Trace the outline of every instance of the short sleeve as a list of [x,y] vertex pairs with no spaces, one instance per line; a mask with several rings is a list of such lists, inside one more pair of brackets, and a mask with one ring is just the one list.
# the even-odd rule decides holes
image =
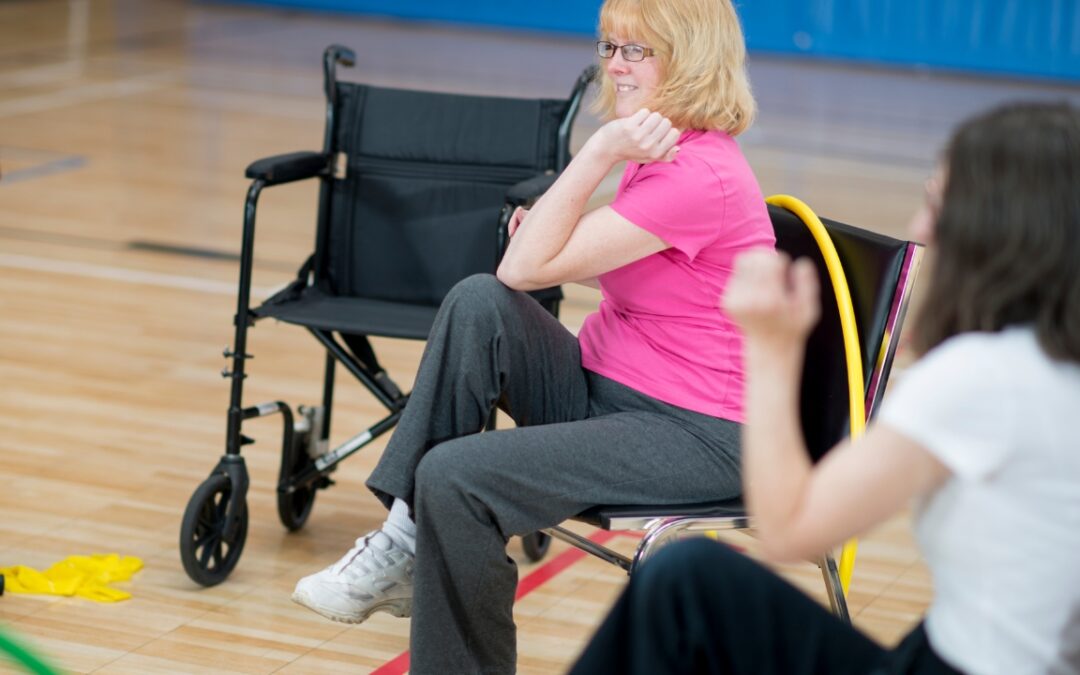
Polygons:
[[1015,395],[1001,375],[1000,355],[994,351],[992,342],[974,334],[955,337],[938,346],[903,374],[886,395],[877,421],[918,443],[945,465],[958,477],[978,480],[991,475],[1007,461],[1017,444],[1014,437],[1016,427],[1015,406],[1010,404],[1010,396]]
[[716,241],[721,233],[725,214],[725,198],[723,182],[707,164],[696,158],[679,156],[671,163],[656,162],[640,166],[611,204],[611,208],[631,222],[655,235],[693,260],[700,251]]

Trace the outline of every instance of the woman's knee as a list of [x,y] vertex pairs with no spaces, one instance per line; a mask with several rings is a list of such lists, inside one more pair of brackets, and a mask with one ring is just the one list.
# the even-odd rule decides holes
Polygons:
[[665,547],[650,558],[639,573],[644,584],[666,586],[668,592],[674,591],[674,587],[685,586],[699,591],[707,587],[713,592],[719,591],[721,586],[738,586],[746,582],[748,577],[757,573],[755,562],[726,545],[704,537],[695,537]]
[[480,437],[489,434],[472,434],[463,437],[446,441],[432,448],[420,462],[415,472],[417,519],[424,518],[430,525],[469,522],[480,522],[497,527],[501,531],[505,531],[507,526],[504,520],[509,515],[505,486],[486,460],[484,451],[475,444],[483,442]]
[[439,504],[441,508],[446,508],[448,502],[468,491],[471,470],[467,460],[468,453],[459,447],[468,443],[467,437],[454,439],[438,444],[426,453],[419,463],[415,472],[416,499],[418,504],[422,502]]
[[737,553],[728,547],[713,540],[703,537],[696,537],[680,541],[664,547],[651,557],[644,566],[642,571],[650,569],[650,573],[667,575],[676,574],[684,574],[695,570],[719,567],[725,567]]
[[481,295],[492,292],[498,289],[509,290],[506,286],[499,281],[494,274],[488,273],[477,273],[466,277],[456,283],[452,288],[450,293],[477,293]]
[[481,273],[472,275],[461,280],[451,288],[443,302],[445,306],[457,313],[465,312],[476,315],[490,314],[502,306],[512,301],[513,297],[516,292],[508,288],[492,274]]

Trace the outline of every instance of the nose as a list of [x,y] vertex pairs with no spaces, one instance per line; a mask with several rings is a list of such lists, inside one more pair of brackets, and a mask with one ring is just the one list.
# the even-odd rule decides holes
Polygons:
[[629,68],[629,63],[623,57],[620,49],[616,49],[614,54],[611,58],[606,60],[607,62],[605,65],[607,72],[611,75],[624,74],[628,72]]

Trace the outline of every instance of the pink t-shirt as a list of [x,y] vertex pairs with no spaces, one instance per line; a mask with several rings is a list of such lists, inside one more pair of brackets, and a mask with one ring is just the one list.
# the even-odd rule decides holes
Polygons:
[[599,276],[603,299],[597,312],[587,317],[579,335],[583,367],[652,397],[683,408],[738,422],[744,421],[744,391],[743,338],[734,323],[717,307],[737,253],[753,248],[776,246],[773,230],[758,183],[734,139],[724,132],[691,130],[680,136],[680,152],[673,163],[628,164],[611,208],[628,220],[664,240],[670,248]]

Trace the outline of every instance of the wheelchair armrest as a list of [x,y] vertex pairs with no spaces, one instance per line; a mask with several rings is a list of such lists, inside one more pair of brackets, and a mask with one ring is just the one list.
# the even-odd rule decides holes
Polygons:
[[558,174],[540,174],[515,184],[508,189],[506,195],[506,201],[513,206],[525,206],[544,193],[558,178]]
[[263,158],[255,161],[248,166],[245,172],[247,178],[260,179],[268,185],[276,185],[314,177],[326,171],[329,166],[329,160],[326,155],[315,152],[297,152]]

